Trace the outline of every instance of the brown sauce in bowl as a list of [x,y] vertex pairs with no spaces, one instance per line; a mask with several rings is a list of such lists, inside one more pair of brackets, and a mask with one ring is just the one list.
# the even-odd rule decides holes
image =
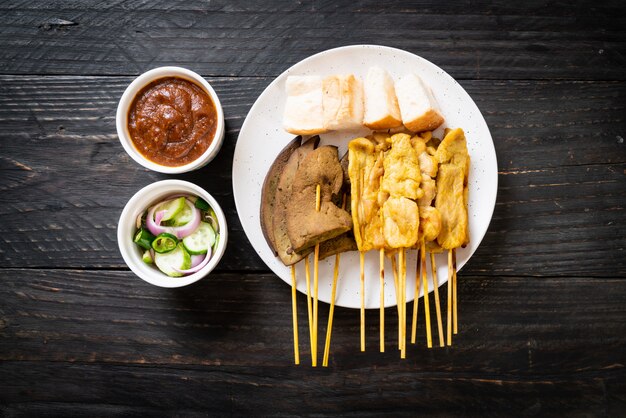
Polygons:
[[200,157],[209,147],[215,135],[217,126],[217,110],[208,93],[195,83],[178,77],[165,77],[152,82],[142,89],[134,98],[128,113],[128,128],[132,142],[139,153],[149,160],[165,166],[180,166],[190,163]]

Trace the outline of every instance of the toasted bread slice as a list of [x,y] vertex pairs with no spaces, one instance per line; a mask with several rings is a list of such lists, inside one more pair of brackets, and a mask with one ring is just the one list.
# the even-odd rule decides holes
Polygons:
[[430,89],[422,80],[418,75],[412,73],[404,76],[396,82],[395,89],[399,105],[403,123],[406,128],[413,132],[431,131],[437,128],[444,122],[444,118],[439,110],[438,105]]
[[373,130],[381,130],[398,127],[402,125],[402,121],[393,81],[389,74],[384,70],[378,67],[372,67],[369,70],[365,80],[364,87],[365,108],[363,125]]
[[286,87],[287,97],[283,117],[283,126],[286,131],[298,135],[313,135],[325,132],[323,108],[323,101],[322,78],[318,76],[288,76],[286,83]]
[[361,80],[352,74],[345,75],[335,75],[327,77],[323,80],[323,105],[325,124],[326,129],[330,130],[351,129],[362,127],[364,110],[363,95],[363,86]]

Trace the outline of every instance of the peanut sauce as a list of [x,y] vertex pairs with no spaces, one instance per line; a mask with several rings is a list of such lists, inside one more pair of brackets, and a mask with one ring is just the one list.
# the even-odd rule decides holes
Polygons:
[[185,79],[174,77],[166,77],[154,81],[146,86],[135,97],[128,112],[128,127],[131,139],[136,149],[146,158],[156,163],[166,166],[182,166],[199,158],[207,149],[215,136],[217,123],[217,112],[211,97],[198,85]]

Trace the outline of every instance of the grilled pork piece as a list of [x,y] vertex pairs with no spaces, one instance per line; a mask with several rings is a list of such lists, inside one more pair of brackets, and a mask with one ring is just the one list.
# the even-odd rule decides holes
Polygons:
[[445,249],[451,249],[464,246],[469,242],[468,219],[467,207],[468,201],[468,178],[470,163],[470,159],[467,149],[466,139],[462,129],[458,128],[448,132],[437,149],[435,156],[440,163],[439,172],[437,178],[437,195],[434,206],[441,212],[442,220],[442,230],[437,240],[440,246]]
[[[292,250],[298,252],[339,235],[349,230],[352,226],[352,221],[348,212],[340,208],[333,203],[333,196],[337,196],[341,192],[343,181],[343,173],[337,154],[337,148],[332,146],[321,146],[306,156],[301,163],[295,175],[286,213],[287,233],[292,246]],[[316,188],[318,184],[321,188],[320,201],[320,210],[316,211]]]
[[383,248],[385,244],[382,229],[382,219],[380,211],[386,197],[381,196],[380,183],[383,173],[384,149],[387,144],[383,141],[372,140],[365,138],[357,138],[349,142],[349,174],[351,186],[351,210],[354,227],[353,229],[357,246],[360,251]]
[[297,136],[283,149],[270,168],[264,182],[261,195],[260,218],[261,228],[264,236],[268,244],[276,257],[277,253],[275,241],[273,225],[274,215],[274,207],[276,200],[276,193],[280,176],[291,155],[301,144],[302,136]]
[[292,196],[292,187],[298,169],[305,157],[312,152],[319,142],[319,137],[317,136],[312,138],[292,153],[286,164],[285,164],[277,184],[275,200],[273,211],[273,232],[277,254],[283,263],[288,266],[296,263],[311,251],[299,253],[293,251],[287,230],[287,206]]

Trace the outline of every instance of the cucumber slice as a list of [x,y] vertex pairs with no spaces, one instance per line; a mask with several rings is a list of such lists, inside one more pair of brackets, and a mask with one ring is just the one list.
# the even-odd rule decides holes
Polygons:
[[215,232],[209,224],[201,221],[198,227],[192,234],[182,239],[184,246],[189,253],[195,255],[207,253],[208,248],[213,246],[215,242],[216,236]]
[[181,277],[183,274],[175,270],[175,268],[181,270],[189,269],[191,265],[191,258],[189,254],[181,243],[174,250],[167,253],[155,253],[155,258],[154,260],[156,265],[162,272],[171,277]]
[[160,222],[165,222],[175,218],[177,215],[187,207],[186,200],[183,196],[178,198],[166,201],[158,205],[155,212],[166,210],[167,212]]
[[151,255],[149,250],[146,250],[143,255],[142,257],[142,261],[147,264],[153,264],[153,260],[152,255]]
[[191,220],[193,216],[193,212],[191,206],[185,202],[184,208],[177,214],[171,220],[167,221],[166,225],[171,226],[182,226],[186,224]]

